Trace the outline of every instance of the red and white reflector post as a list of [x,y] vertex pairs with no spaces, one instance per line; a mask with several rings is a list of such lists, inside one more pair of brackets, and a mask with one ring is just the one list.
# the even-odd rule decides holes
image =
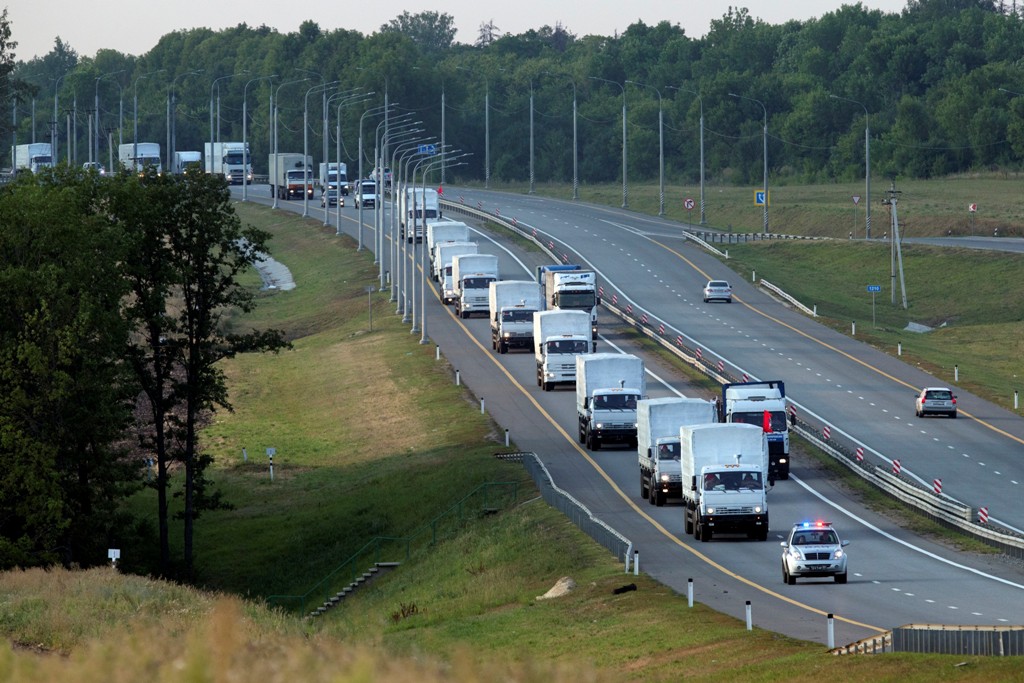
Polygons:
[[899,459],[894,459],[892,462],[892,474],[899,475],[901,471],[901,464]]
[[988,523],[988,511],[987,507],[979,507],[978,518],[980,523],[984,524]]
[[941,495],[942,491],[942,481],[939,477],[933,480],[933,492],[937,495]]

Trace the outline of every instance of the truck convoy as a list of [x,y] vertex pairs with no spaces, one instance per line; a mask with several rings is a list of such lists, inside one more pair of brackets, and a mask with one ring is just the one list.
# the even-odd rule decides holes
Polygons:
[[302,198],[304,193],[309,198],[313,198],[314,186],[312,174],[312,157],[298,153],[271,153],[268,158],[268,163],[271,195],[281,199]]
[[682,498],[682,478],[680,466],[680,427],[716,423],[718,418],[715,402],[694,398],[667,397],[641,400],[637,405],[637,448],[641,486],[641,498],[647,499],[652,505],[663,506],[669,497]]
[[444,243],[469,242],[469,228],[467,224],[459,221],[439,220],[439,221],[427,223],[427,252],[431,267],[433,271],[437,246]]
[[[401,238],[406,239],[411,243],[415,237],[415,242],[422,242],[424,234],[426,222],[435,221],[441,217],[437,191],[431,188],[417,187],[408,187],[399,196],[399,219],[401,230]],[[415,230],[410,226],[415,225]]]
[[182,174],[186,172],[190,166],[202,167],[202,154],[197,151],[175,151],[173,161],[172,173],[177,174]]
[[478,244],[471,242],[453,242],[438,245],[437,255],[433,263],[434,276],[440,285],[442,302],[446,305],[453,303],[455,295],[455,288],[453,280],[453,261],[455,256],[474,254],[478,254]]
[[685,531],[703,542],[720,533],[744,533],[750,538],[766,541],[768,533],[768,513],[765,484],[768,480],[768,450],[766,434],[760,427],[747,424],[726,424],[716,423],[679,427],[680,461],[682,480],[682,495],[685,506]]
[[41,169],[53,166],[51,143],[29,143],[15,146],[13,150],[13,161],[15,172],[28,171],[32,173],[38,173]]
[[533,315],[544,308],[539,284],[529,280],[519,281],[507,280],[490,282],[489,287],[489,313],[492,341],[492,348],[500,354],[504,354],[511,348],[516,347],[533,348]]
[[597,294],[596,273],[573,264],[558,264],[537,266],[538,281],[544,288],[544,293],[547,310],[583,310],[590,315],[592,323],[592,333],[595,339],[597,335],[597,308],[600,302]]
[[251,183],[253,178],[250,150],[248,143],[235,142],[204,143],[205,168],[206,172],[222,176],[231,184]]
[[349,183],[347,175],[347,164],[336,162],[331,162],[327,163],[320,163],[319,170],[318,182],[321,194],[323,194],[330,189],[337,189],[341,196],[349,196]]
[[768,433],[768,438],[771,478],[784,480],[789,478],[789,427],[786,417],[786,407],[784,382],[777,380],[726,384],[722,387],[722,400],[720,406],[720,422],[745,423],[758,426]]
[[490,283],[499,279],[498,268],[498,256],[491,254],[480,254],[465,254],[454,256],[452,262],[452,280],[453,292],[452,297],[456,315],[461,318],[468,318],[473,312],[488,312],[488,295]]
[[582,311],[558,310],[556,311],[539,311],[534,316],[534,346],[538,385],[545,391],[549,391],[557,384],[576,384],[576,356],[592,352],[593,339],[589,315]]
[[637,448],[637,404],[646,394],[646,379],[643,361],[634,355],[613,353],[576,355],[576,386],[579,441],[592,451],[600,450],[604,444],[612,443],[625,444],[633,449]]
[[141,173],[148,167],[154,167],[157,173],[162,173],[161,151],[159,143],[147,142],[138,142],[137,146],[133,143],[124,143],[119,145],[118,152],[119,164],[128,170]]

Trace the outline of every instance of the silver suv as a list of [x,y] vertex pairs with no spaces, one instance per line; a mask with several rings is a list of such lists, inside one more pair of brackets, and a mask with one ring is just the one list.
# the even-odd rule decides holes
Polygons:
[[836,583],[845,584],[847,580],[847,555],[843,549],[849,542],[840,540],[831,522],[805,522],[794,525],[787,540],[782,542],[782,573],[784,584],[795,585],[797,577],[833,577]]
[[949,388],[941,387],[931,387],[922,389],[915,397],[915,415],[920,418],[930,413],[947,415],[953,418],[957,418],[957,404],[956,397]]

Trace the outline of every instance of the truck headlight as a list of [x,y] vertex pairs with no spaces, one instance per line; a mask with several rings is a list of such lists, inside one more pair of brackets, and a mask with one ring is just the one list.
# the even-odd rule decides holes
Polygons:
[[596,428],[599,429],[603,429],[603,423],[599,422],[596,423]]
[[715,514],[715,508],[714,507],[710,507],[706,508],[707,515],[711,515]]
[[670,476],[667,474],[661,474],[660,479],[663,483],[668,483],[670,480]]
[[756,514],[760,514],[762,511],[762,507],[758,505],[754,507],[754,511]]

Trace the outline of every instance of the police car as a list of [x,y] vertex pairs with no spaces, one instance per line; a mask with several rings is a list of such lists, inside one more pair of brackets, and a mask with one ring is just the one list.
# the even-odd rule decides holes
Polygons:
[[841,540],[830,522],[816,521],[795,524],[789,534],[787,540],[782,542],[782,574],[784,583],[794,586],[797,578],[814,577],[833,577],[836,583],[845,584],[847,580],[847,554],[843,549],[848,545],[849,541]]

